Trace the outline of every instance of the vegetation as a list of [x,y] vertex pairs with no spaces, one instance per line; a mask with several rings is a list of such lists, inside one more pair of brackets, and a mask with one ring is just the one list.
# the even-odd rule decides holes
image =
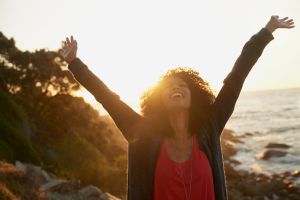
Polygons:
[[[8,39],[0,31],[0,155],[0,159],[13,163],[17,160],[37,164],[63,178],[74,179],[80,179],[83,183],[96,185],[103,190],[119,196],[126,194],[127,166],[126,144],[119,131],[109,117],[102,116],[81,98],[72,96],[72,93],[81,88],[69,71],[65,69],[65,64],[57,52],[43,49],[32,52],[18,50],[13,39]],[[4,183],[0,180],[0,186]]]
[[23,131],[25,124],[28,123],[24,113],[8,94],[6,94],[2,91],[0,91],[0,125],[1,134],[0,135],[0,158],[8,161],[12,161],[17,160],[31,162],[37,164],[39,164],[41,161],[36,149],[30,140]]

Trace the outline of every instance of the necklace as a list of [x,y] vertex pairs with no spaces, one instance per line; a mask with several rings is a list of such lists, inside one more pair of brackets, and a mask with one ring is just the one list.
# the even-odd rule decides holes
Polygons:
[[184,179],[184,175],[182,167],[182,165],[180,165],[181,177],[183,183],[185,195],[185,199],[188,200],[190,200],[191,196],[192,180],[192,171],[193,159],[194,143],[194,136],[192,139],[192,153],[191,157],[190,170],[190,178],[189,189],[189,193],[187,192],[186,185]]
[[[185,200],[190,200],[191,196],[192,180],[192,171],[193,161],[194,145],[194,136],[192,136],[192,152],[190,166],[190,174],[189,187],[187,190],[187,187],[184,180],[184,175],[182,167],[182,163],[179,163],[180,177],[180,178],[182,181],[184,188],[185,196]],[[188,192],[186,191],[188,190]]]

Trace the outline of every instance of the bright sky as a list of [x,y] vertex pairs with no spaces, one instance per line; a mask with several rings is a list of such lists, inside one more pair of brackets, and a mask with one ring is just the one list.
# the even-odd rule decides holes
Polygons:
[[[266,24],[271,15],[288,16],[294,19],[296,28],[288,30],[278,30],[273,34],[275,38],[267,47],[245,82],[243,90],[250,90],[293,87],[300,87],[300,61],[299,57],[300,47],[300,30],[297,26],[300,21],[300,0],[283,0],[253,0],[249,1],[231,0],[224,1],[220,0],[201,1],[153,0],[149,1],[137,0],[116,1],[90,0],[81,1],[77,0],[0,0],[0,30],[8,37],[14,38],[18,47],[23,50],[33,50],[43,48],[54,50],[59,48],[62,40],[67,36],[74,35],[79,45],[78,55],[89,67],[102,80],[126,102],[138,111],[139,98],[143,91],[158,80],[159,76],[168,69],[180,66],[188,66],[198,70],[203,78],[210,82],[216,92],[220,89],[223,80],[230,71],[245,42]],[[89,101],[93,102],[93,97],[83,94]]]

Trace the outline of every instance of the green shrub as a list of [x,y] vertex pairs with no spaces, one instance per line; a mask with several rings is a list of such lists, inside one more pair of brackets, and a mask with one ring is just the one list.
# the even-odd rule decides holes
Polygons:
[[55,163],[55,173],[66,178],[73,179],[80,179],[84,183],[94,184],[98,186],[104,186],[104,178],[109,171],[109,165],[104,155],[90,143],[83,138],[78,137],[70,134],[70,137],[66,137],[57,142],[51,149],[55,157],[52,158],[51,163]]
[[13,150],[8,146],[7,145],[7,144],[0,139],[0,160],[5,160],[11,162],[13,162],[14,158]]
[[12,126],[16,127],[21,128],[21,126],[25,119],[27,121],[25,113],[23,111],[13,99],[10,95],[0,90],[0,116],[10,122]]
[[22,131],[22,125],[26,118],[24,113],[20,107],[16,104],[12,98],[0,91],[0,141],[0,152],[1,158],[5,159],[11,162],[18,160],[26,162],[31,162],[38,165],[41,161],[39,156],[33,145],[30,140]]

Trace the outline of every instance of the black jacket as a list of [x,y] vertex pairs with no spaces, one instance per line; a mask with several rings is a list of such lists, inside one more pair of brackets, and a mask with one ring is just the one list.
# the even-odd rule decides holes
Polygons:
[[[156,163],[163,139],[162,134],[158,134],[159,130],[143,117],[138,114],[121,100],[118,95],[111,91],[100,79],[96,77],[80,59],[77,58],[69,64],[69,69],[73,74],[77,81],[83,85],[87,90],[93,94],[97,101],[101,103],[108,112],[129,143],[128,160],[128,200],[153,200],[153,196],[154,180]],[[215,200],[223,200],[227,199],[227,195],[222,153],[220,143],[220,136],[225,125],[232,113],[246,77],[253,66],[261,55],[266,45],[273,39],[273,35],[267,29],[263,28],[248,41],[244,46],[240,55],[236,61],[232,70],[223,82],[223,86],[219,92],[212,107],[212,111],[206,123],[202,125],[199,131],[199,147],[206,153],[212,169],[214,184]]]

